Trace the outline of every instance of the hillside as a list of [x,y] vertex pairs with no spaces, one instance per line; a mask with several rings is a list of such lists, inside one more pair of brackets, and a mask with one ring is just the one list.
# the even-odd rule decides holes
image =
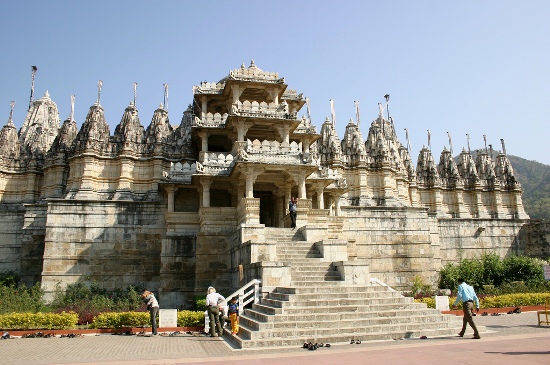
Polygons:
[[[527,160],[513,155],[507,155],[512,165],[516,177],[521,184],[523,192],[522,199],[525,210],[532,219],[541,219],[550,220],[550,166],[534,161]],[[472,155],[475,159],[477,156],[476,150],[472,150]],[[496,158],[497,153],[495,150],[493,158]],[[458,156],[454,160],[458,162]]]

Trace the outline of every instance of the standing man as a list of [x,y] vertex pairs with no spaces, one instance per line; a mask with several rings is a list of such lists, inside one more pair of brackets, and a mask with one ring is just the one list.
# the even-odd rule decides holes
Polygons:
[[463,327],[458,336],[463,337],[466,329],[466,325],[469,324],[472,328],[474,332],[473,339],[481,339],[477,328],[474,323],[473,318],[472,311],[475,303],[476,308],[476,312],[479,312],[479,301],[477,296],[473,288],[466,283],[463,278],[458,278],[458,292],[456,300],[453,306],[455,310],[458,303],[462,301],[464,315],[463,320]]
[[216,289],[214,287],[210,286],[207,291],[206,301],[206,305],[210,323],[209,325],[210,331],[210,336],[212,337],[223,336],[223,329],[220,320],[220,309],[218,303],[225,300],[223,296],[218,293],[216,293]]
[[296,228],[297,207],[297,198],[293,197],[291,197],[291,199],[289,202],[289,209],[291,221],[291,227],[292,229]]
[[150,314],[150,319],[152,330],[152,335],[155,336],[157,335],[157,322],[156,318],[159,311],[159,305],[157,300],[152,292],[145,290],[141,296],[145,302],[148,310]]

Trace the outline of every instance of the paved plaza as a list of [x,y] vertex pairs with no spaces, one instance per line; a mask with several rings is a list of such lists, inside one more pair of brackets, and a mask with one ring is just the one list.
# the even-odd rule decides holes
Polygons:
[[313,352],[297,347],[255,350],[233,350],[223,339],[183,334],[172,336],[143,337],[132,335],[106,335],[71,338],[17,338],[0,341],[0,363],[4,365],[17,364],[49,365],[56,364],[113,364],[122,365],[169,364],[173,365],[188,364],[230,365],[235,364],[243,365],[260,364],[270,365],[281,364],[314,364],[318,365],[339,364],[407,364],[416,363],[424,365],[435,364],[550,364],[550,327],[536,325],[536,312],[516,314],[506,314],[499,316],[478,316],[474,319],[478,325],[487,327],[480,340],[470,339],[471,331],[463,339],[456,336],[421,339],[411,339],[377,342],[364,342],[360,344],[335,344],[328,348],[323,347]]

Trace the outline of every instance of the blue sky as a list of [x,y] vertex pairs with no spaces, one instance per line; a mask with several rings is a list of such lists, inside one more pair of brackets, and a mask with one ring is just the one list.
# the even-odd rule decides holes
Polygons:
[[431,148],[437,161],[444,146],[448,146],[447,132],[451,132],[455,156],[466,144],[466,133],[470,134],[472,148],[483,147],[483,134],[495,149],[500,149],[500,138],[505,139],[507,153],[550,165],[549,119],[550,111],[550,1],[469,0],[317,1],[310,0],[248,1],[105,1],[3,1],[0,7],[0,123],[7,124],[12,99],[16,102],[13,121],[20,129],[28,108],[31,80],[31,66],[36,65],[35,98],[39,98],[48,90],[52,99],[57,103],[62,121],[70,115],[70,94],[76,94],[75,119],[80,127],[97,96],[97,80],[103,80],[101,101],[112,134],[133,96],[133,82],[137,82],[137,105],[142,126],[149,126],[154,111],[163,100],[163,83],[169,84],[169,114],[171,125],[179,124],[184,110],[191,101],[192,87],[202,81],[217,82],[243,63],[248,66],[252,58],[263,71],[278,72],[288,85],[311,99],[311,114],[318,131],[326,116],[330,115],[330,99],[334,99],[337,124],[340,138],[350,118],[355,119],[354,99],[360,103],[362,133],[365,138],[385,94],[391,94],[389,112],[394,118],[399,139],[406,145],[404,128],[409,129],[413,161],[427,140],[427,130],[431,131]]

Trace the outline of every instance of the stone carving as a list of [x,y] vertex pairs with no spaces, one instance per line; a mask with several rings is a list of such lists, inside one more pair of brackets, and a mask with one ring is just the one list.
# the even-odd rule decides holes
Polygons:
[[113,137],[111,139],[111,143],[113,150],[113,154],[116,155],[123,153],[142,153],[144,149],[144,129],[140,122],[137,109],[132,101],[129,106],[126,108],[120,123],[116,127]]
[[416,171],[417,181],[417,185],[425,187],[433,187],[440,184],[440,179],[431,151],[424,145],[419,154]]
[[169,122],[168,113],[161,104],[158,109],[155,110],[151,123],[145,133],[145,153],[150,155],[153,154],[160,155],[164,150],[170,136],[173,132],[173,129]]
[[455,187],[461,184],[461,179],[458,170],[457,166],[451,153],[445,146],[440,157],[439,166],[438,164],[437,169],[442,185],[446,187]]
[[90,152],[94,152],[98,154],[109,155],[111,154],[110,141],[110,134],[109,127],[104,116],[104,111],[100,104],[96,102],[90,109],[87,115],[86,119],[76,137],[73,148],[75,153]]

